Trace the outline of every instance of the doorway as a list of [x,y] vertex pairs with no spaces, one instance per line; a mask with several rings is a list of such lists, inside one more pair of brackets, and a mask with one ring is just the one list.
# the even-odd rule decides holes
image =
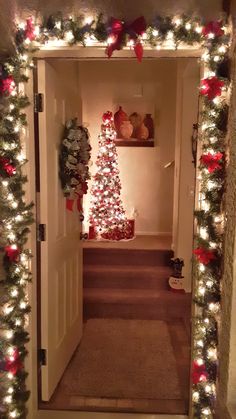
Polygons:
[[[181,257],[173,238],[177,234],[180,242],[183,228],[192,234],[192,225],[181,223],[180,218],[183,213],[180,204],[186,203],[186,192],[192,200],[192,207],[187,207],[193,215],[193,194],[190,185],[183,182],[183,175],[186,181],[186,170],[183,157],[182,166],[174,169],[172,162],[183,155],[180,138],[187,137],[190,129],[182,126],[181,116],[186,107],[186,98],[189,94],[189,86],[180,94],[183,84],[183,68],[177,66],[180,60],[145,61],[142,65],[147,68],[132,70],[133,62],[84,62],[49,60],[39,62],[39,91],[44,89],[45,101],[45,112],[39,115],[39,138],[43,135],[40,154],[40,212],[48,226],[48,242],[41,243],[41,259],[43,267],[41,289],[41,346],[47,346],[48,365],[42,366],[42,402],[39,406],[52,409],[132,411],[164,413],[188,413],[188,399],[190,355],[190,293],[174,293],[168,288],[169,260],[173,255]],[[127,212],[136,211],[136,239],[127,243],[99,243],[85,242],[83,247],[79,239],[82,228],[87,231],[89,225],[82,226],[76,213],[67,213],[57,174],[58,148],[66,119],[76,116],[88,127],[93,142],[94,162],[97,153],[96,142],[100,124],[101,113],[111,107],[114,112],[122,97],[128,108],[133,103],[150,106],[158,89],[160,93],[158,97],[159,101],[155,106],[157,123],[155,145],[152,149],[119,148],[119,161],[124,200]],[[105,330],[109,336],[114,328],[126,329],[125,320],[132,330],[135,320],[138,330],[153,330],[152,336],[155,341],[159,338],[153,333],[165,325],[163,335],[167,334],[166,352],[175,364],[167,381],[176,374],[177,383],[184,382],[184,388],[180,392],[170,389],[170,398],[147,396],[140,398],[99,394],[72,394],[70,399],[61,397],[60,388],[63,383],[63,377],[55,393],[54,389],[70,360],[72,366],[73,358],[83,345],[83,334],[97,332],[99,340]],[[123,67],[123,73],[128,80],[116,86],[116,99],[111,94],[118,65]],[[166,84],[158,77],[154,89],[151,75],[162,73]],[[188,271],[185,287],[187,291],[191,291],[191,275]],[[143,71],[146,81],[145,89],[137,78]],[[84,254],[84,291],[82,284],[82,246]],[[89,194],[84,201],[86,222],[89,204]],[[192,75],[187,79],[194,89],[198,82]],[[191,161],[191,144],[188,138],[187,159]],[[104,75],[104,80],[92,82],[96,74]],[[177,219],[178,233],[173,234],[173,220]],[[55,348],[62,353],[62,358],[55,358]],[[133,282],[133,295],[137,298],[134,303],[130,294]],[[110,297],[116,300],[116,306],[108,301]],[[144,266],[144,278],[139,274]],[[110,69],[105,74],[105,67],[112,65]],[[133,98],[131,102],[127,101],[126,95]],[[145,356],[149,361],[153,357],[149,354]],[[144,280],[147,276],[149,281],[143,286]],[[109,286],[103,286],[109,277]],[[124,286],[120,289],[116,280]],[[144,298],[147,290],[150,296]],[[84,304],[84,318],[81,309]],[[62,266],[58,270],[58,260]],[[150,394],[154,385],[150,384]],[[49,240],[53,235],[55,242]],[[54,184],[47,183],[49,178]],[[118,294],[113,292],[118,289]]]

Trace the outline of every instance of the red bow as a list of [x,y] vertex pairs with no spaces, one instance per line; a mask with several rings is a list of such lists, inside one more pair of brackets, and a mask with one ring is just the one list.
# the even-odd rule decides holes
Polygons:
[[199,262],[205,265],[209,264],[212,260],[216,259],[216,256],[214,251],[202,248],[203,247],[198,247],[200,248],[196,248],[193,252],[196,256]]
[[192,374],[192,378],[193,384],[198,384],[199,382],[203,382],[207,381],[208,375],[206,368],[204,364],[200,365],[195,361],[193,363]]
[[218,79],[218,78],[214,76],[212,77],[201,80],[201,87],[200,94],[201,94],[207,97],[209,100],[213,100],[215,97],[220,96],[222,92],[222,88],[223,88],[225,84],[224,81]]
[[30,18],[26,20],[26,26],[25,33],[25,37],[31,41],[33,41],[35,38],[35,29],[33,24],[33,20],[34,19]]
[[0,80],[0,92],[5,94],[8,95],[15,89],[15,84],[14,80],[12,76],[8,76],[7,78],[3,79]]
[[222,22],[216,21],[211,21],[203,27],[202,33],[204,36],[208,36],[209,34],[213,34],[216,36],[220,36],[224,35],[224,31],[222,28]]
[[204,154],[202,155],[200,159],[201,164],[205,166],[207,169],[209,173],[213,173],[214,171],[222,169],[222,162],[223,154],[219,152],[213,154],[209,152],[210,153]]
[[127,24],[118,19],[112,18],[110,23],[111,27],[110,34],[109,39],[110,37],[110,44],[107,48],[106,52],[109,58],[110,58],[115,50],[122,50],[122,45],[125,41],[125,35],[127,34],[134,43],[133,48],[135,52],[137,58],[140,63],[142,61],[143,53],[143,47],[141,43],[138,38],[138,36],[141,36],[146,30],[147,25],[145,19],[142,15],[130,24]]
[[16,245],[7,245],[9,246],[5,246],[5,253],[8,258],[11,262],[15,262],[18,261],[20,252]]
[[20,356],[18,350],[16,349],[13,354],[12,356],[6,358],[5,363],[5,370],[13,374],[14,375],[20,370],[23,368],[23,364],[20,358]]
[[0,163],[7,174],[7,175],[11,176],[15,174],[16,172],[16,168],[11,164],[10,163],[9,159],[8,159],[1,157],[0,158]]

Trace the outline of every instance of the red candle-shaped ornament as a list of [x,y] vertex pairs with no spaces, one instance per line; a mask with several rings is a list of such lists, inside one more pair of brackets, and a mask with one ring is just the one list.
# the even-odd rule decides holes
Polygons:
[[91,240],[96,239],[96,234],[95,227],[91,225],[89,227],[89,232],[88,239]]

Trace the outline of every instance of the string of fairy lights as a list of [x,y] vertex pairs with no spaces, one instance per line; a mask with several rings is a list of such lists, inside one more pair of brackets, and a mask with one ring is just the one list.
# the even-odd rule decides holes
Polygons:
[[180,49],[199,48],[203,51],[201,59],[204,64],[204,75],[201,81],[199,92],[202,98],[202,110],[199,125],[199,140],[201,151],[198,174],[199,190],[198,196],[199,206],[196,212],[197,230],[195,241],[195,255],[194,272],[195,282],[194,299],[197,307],[194,319],[193,336],[194,344],[192,370],[193,394],[193,418],[213,418],[216,395],[217,363],[217,324],[220,312],[220,282],[222,275],[222,250],[224,223],[223,200],[226,158],[225,152],[230,86],[228,53],[230,41],[230,29],[223,20],[206,23],[195,17],[182,16],[168,17],[157,17],[148,26],[143,16],[130,23],[113,18],[105,21],[102,15],[95,17],[70,16],[66,18],[59,14],[38,22],[31,18],[17,24],[15,35],[16,53],[1,63],[0,82],[1,113],[0,122],[0,177],[1,245],[5,275],[1,281],[1,303],[0,386],[1,402],[0,406],[1,418],[25,418],[27,414],[26,404],[29,394],[26,385],[27,372],[25,371],[24,362],[27,352],[26,345],[29,339],[27,331],[28,317],[30,310],[26,286],[31,279],[30,264],[31,253],[26,247],[29,225],[33,222],[32,213],[32,203],[26,204],[24,198],[24,185],[27,180],[21,168],[26,162],[24,151],[24,138],[27,121],[23,110],[28,104],[28,99],[25,95],[23,83],[27,82],[29,72],[33,65],[34,51],[38,48],[58,48],[65,45],[102,46],[109,58],[117,50],[124,48],[133,50],[138,60],[142,61],[144,49]]

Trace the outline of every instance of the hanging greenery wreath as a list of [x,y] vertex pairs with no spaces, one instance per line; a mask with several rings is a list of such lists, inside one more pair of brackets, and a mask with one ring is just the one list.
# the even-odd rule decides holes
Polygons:
[[187,48],[193,46],[202,50],[201,60],[204,64],[204,73],[199,90],[202,98],[202,109],[199,129],[202,153],[199,164],[199,209],[196,213],[198,224],[196,236],[194,275],[195,279],[194,299],[197,309],[194,317],[192,378],[193,388],[193,417],[212,419],[214,415],[216,392],[218,345],[217,320],[220,313],[220,283],[222,275],[223,236],[225,219],[222,205],[224,191],[226,158],[225,151],[225,138],[227,130],[228,108],[230,97],[229,59],[228,54],[231,30],[224,21],[205,22],[198,18],[189,16],[157,17],[148,26],[142,16],[132,23],[112,18],[105,21],[101,15],[93,19],[81,17],[64,17],[60,14],[50,17],[41,22],[35,22],[31,18],[17,26],[15,35],[16,49],[15,54],[2,62],[0,70],[0,89],[1,105],[0,128],[0,181],[1,197],[0,201],[1,225],[1,247],[4,257],[5,276],[1,282],[3,289],[2,306],[0,316],[1,335],[0,352],[1,419],[26,418],[27,414],[26,402],[29,394],[26,388],[27,373],[23,363],[27,354],[25,346],[28,340],[27,323],[27,315],[30,310],[26,285],[31,279],[29,264],[30,253],[24,247],[27,240],[28,226],[32,220],[32,206],[25,203],[23,186],[26,180],[22,173],[22,165],[26,161],[22,152],[21,140],[26,122],[26,116],[22,110],[28,103],[28,99],[21,90],[21,83],[27,81],[27,72],[33,65],[33,53],[38,47],[67,45],[102,46],[109,58],[116,49],[131,48],[141,62],[144,48],[169,49]]
[[91,147],[89,141],[89,134],[86,128],[78,125],[77,118],[69,120],[66,124],[64,138],[61,144],[59,159],[59,167],[60,169],[59,174],[64,195],[66,198],[66,208],[72,212],[75,199],[77,202],[77,208],[81,215],[83,210],[82,205],[82,196],[87,193],[88,187],[87,182],[90,178],[89,168],[88,164],[91,157]]

